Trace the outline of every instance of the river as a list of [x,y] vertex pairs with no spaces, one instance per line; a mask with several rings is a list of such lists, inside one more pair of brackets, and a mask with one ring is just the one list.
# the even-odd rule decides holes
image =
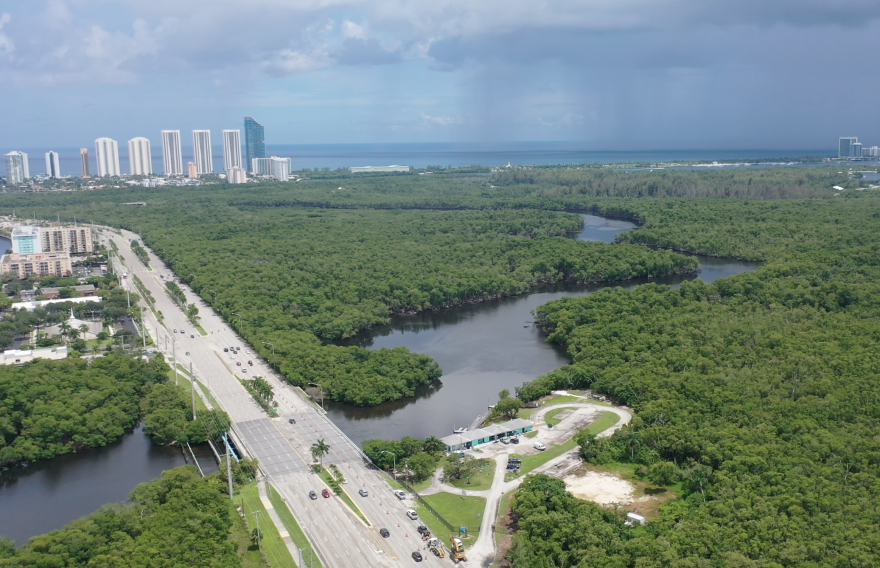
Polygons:
[[[49,532],[90,513],[107,503],[124,501],[135,485],[159,477],[162,471],[186,464],[181,449],[154,445],[140,425],[114,443],[102,448],[90,449],[31,464],[28,468],[17,467],[0,474],[0,534],[23,544],[32,536]],[[209,465],[216,471],[216,463],[212,458]]]
[[[565,296],[584,296],[609,286],[633,287],[649,281],[676,286],[682,281],[700,277],[707,283],[716,279],[756,269],[759,263],[698,256],[702,266],[701,274],[687,276],[587,286],[579,285],[560,286],[523,295],[393,319],[389,324],[361,334],[351,342],[370,349],[404,346],[414,352],[431,355],[444,371],[440,384],[420,389],[416,396],[371,407],[358,407],[330,402],[326,403],[330,417],[351,439],[358,443],[371,438],[397,439],[405,435],[422,438],[432,435],[440,437],[452,433],[454,427],[467,426],[496,399],[503,388],[510,390],[570,362],[563,348],[546,343],[542,334],[532,323],[532,311],[540,305]],[[633,223],[584,215],[584,229],[576,238],[587,241],[613,242],[616,234],[637,227]]]

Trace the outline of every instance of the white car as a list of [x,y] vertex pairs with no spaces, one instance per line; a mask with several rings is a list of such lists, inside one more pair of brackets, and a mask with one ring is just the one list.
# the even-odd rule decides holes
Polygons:
[[406,514],[409,518],[413,520],[417,520],[418,518],[418,514],[412,509],[408,509],[407,511],[406,509]]
[[546,450],[546,446],[543,444],[539,442],[536,442],[533,447],[538,450],[541,451],[542,451]]
[[400,490],[396,490],[395,489],[394,494],[398,499],[403,500],[406,498],[406,494],[404,491]]

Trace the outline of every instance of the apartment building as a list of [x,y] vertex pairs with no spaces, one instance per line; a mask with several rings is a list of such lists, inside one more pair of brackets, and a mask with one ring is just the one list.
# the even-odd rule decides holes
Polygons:
[[23,279],[32,274],[43,276],[64,276],[72,274],[70,255],[66,252],[52,252],[48,253],[18,254],[7,254],[0,257],[0,274],[14,274]]
[[93,252],[94,248],[92,232],[90,227],[85,226],[64,227],[56,225],[55,226],[43,227],[40,228],[40,234],[42,242],[42,251],[47,252],[67,252],[71,254],[83,254]]

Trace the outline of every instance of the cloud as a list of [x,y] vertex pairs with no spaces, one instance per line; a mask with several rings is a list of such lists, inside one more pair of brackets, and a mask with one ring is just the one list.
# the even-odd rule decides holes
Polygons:
[[420,115],[424,124],[434,126],[445,127],[464,123],[462,119],[458,117],[442,116],[433,116],[423,113]]
[[7,13],[3,13],[0,17],[0,48],[8,54],[14,51],[14,44],[13,40],[3,33],[3,27],[11,21],[11,15]]
[[340,64],[361,66],[368,65],[382,65],[395,63],[401,61],[401,54],[397,51],[390,51],[383,48],[379,41],[375,39],[345,38],[342,47],[332,55]]
[[342,25],[343,36],[346,38],[366,39],[366,27],[347,20],[345,20]]

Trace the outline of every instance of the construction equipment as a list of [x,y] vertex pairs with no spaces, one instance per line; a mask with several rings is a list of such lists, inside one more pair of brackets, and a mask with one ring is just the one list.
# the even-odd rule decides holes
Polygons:
[[454,562],[467,561],[466,557],[464,547],[461,540],[455,536],[451,536],[450,538],[451,544],[450,555]]
[[445,552],[439,539],[435,537],[431,537],[427,542],[427,546],[430,551],[435,555],[440,558],[445,558]]

